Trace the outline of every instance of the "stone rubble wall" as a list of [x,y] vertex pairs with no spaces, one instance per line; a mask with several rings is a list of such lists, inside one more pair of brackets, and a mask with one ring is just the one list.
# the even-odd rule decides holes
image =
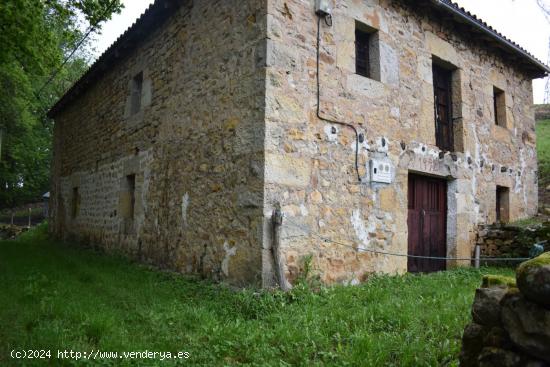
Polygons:
[[[266,5],[263,0],[229,0],[219,1],[196,0],[184,2],[177,12],[144,39],[128,57],[118,62],[56,118],[51,201],[51,230],[59,237],[91,243],[108,250],[121,251],[139,260],[186,273],[197,274],[237,285],[261,283],[261,250],[263,238],[263,174]],[[138,72],[143,72],[142,110],[130,115],[131,80]],[[135,175],[135,203],[133,219],[125,218],[130,201],[126,180],[127,175]],[[74,219],[71,214],[74,187],[78,187],[79,213]]]
[[541,242],[546,241],[545,248],[550,250],[550,222],[546,222],[536,225],[524,227],[497,224],[491,225],[481,225],[478,234],[477,244],[481,247],[481,257],[529,257],[529,253],[533,245]]
[[0,240],[11,240],[15,239],[22,233],[28,230],[28,227],[14,225],[8,224],[4,224],[0,223]]
[[465,328],[463,336],[463,345],[460,357],[460,367],[543,367],[550,366],[550,253],[548,252],[539,257],[522,264],[518,269],[516,277],[517,281],[517,288],[513,279],[504,279],[490,276],[485,279],[482,288],[477,289],[472,309],[473,321]]
[[537,121],[550,119],[550,104],[538,104],[540,105],[535,105],[535,118]]
[[[447,255],[471,257],[478,224],[494,222],[495,185],[510,187],[510,219],[529,217],[537,211],[535,140],[531,81],[521,70],[456,29],[451,29],[448,22],[418,11],[412,1],[344,0],[335,2],[332,28],[323,24],[321,59],[321,109],[324,116],[355,124],[367,139],[359,146],[361,185],[354,174],[355,139],[350,129],[325,123],[316,118],[315,48],[317,19],[313,11],[313,0],[182,1],[181,9],[142,41],[129,57],[118,62],[56,117],[51,199],[51,231],[60,237],[91,242],[109,250],[120,250],[142,261],[237,284],[273,285],[271,246],[271,213],[279,203],[288,221],[332,239],[364,248],[407,253],[407,176],[410,171],[448,179]],[[406,259],[368,254],[328,244],[283,222],[282,243],[287,276],[292,282],[300,274],[304,257],[310,256],[324,283],[358,283],[374,272],[399,273],[407,270]],[[432,54],[459,67],[454,87],[462,102],[454,107],[457,136],[456,153],[441,152],[435,145],[433,113]],[[354,29],[356,20],[380,30],[380,82],[360,76],[354,72]],[[393,184],[370,184],[366,166],[372,157],[391,161],[394,169]],[[493,125],[492,100],[493,84],[506,92],[507,129]],[[131,80],[139,71],[143,72],[142,111],[131,115]],[[125,181],[128,175],[135,175],[136,197],[134,219],[125,218],[130,203]],[[78,215],[72,218],[73,192],[78,187]],[[462,265],[451,261],[448,266]]]
[[[310,254],[322,280],[328,283],[358,283],[374,272],[399,273],[407,270],[407,259],[359,252],[323,241],[308,232],[361,248],[407,254],[408,174],[412,172],[448,179],[447,255],[453,257],[471,257],[476,240],[477,225],[495,221],[496,185],[510,187],[510,216],[512,220],[532,216],[537,210],[535,133],[532,106],[532,87],[528,76],[504,59],[489,51],[473,37],[449,27],[449,22],[430,15],[428,10],[419,11],[411,1],[344,0],[333,2],[332,28],[321,22],[321,114],[329,118],[354,124],[367,139],[359,147],[360,172],[364,182],[359,185],[354,170],[355,136],[349,128],[320,121],[316,115],[316,50],[317,18],[313,11],[313,1],[287,0],[269,0],[267,23],[267,63],[265,173],[265,219],[280,202],[288,223],[297,224],[307,231],[283,223],[282,246],[286,258],[288,279],[295,279],[302,270],[303,259]],[[462,101],[454,106],[454,118],[457,128],[456,153],[441,152],[435,145],[432,68],[432,54],[458,67],[453,88]],[[356,74],[354,36],[356,20],[378,30],[380,57],[380,82]],[[392,184],[370,184],[366,167],[372,158],[389,159],[395,170]],[[493,85],[506,91],[507,128],[495,126],[493,114]],[[448,266],[463,265],[449,260]]]

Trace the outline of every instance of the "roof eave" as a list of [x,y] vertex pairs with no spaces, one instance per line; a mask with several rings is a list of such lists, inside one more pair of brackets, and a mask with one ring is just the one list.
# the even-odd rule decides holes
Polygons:
[[432,2],[450,12],[454,15],[459,17],[464,21],[496,40],[501,45],[506,47],[511,51],[516,53],[527,59],[534,66],[538,69],[536,73],[534,73],[535,78],[542,78],[548,76],[550,73],[550,67],[546,65],[523,49],[495,31],[481,24],[465,14],[458,9],[444,1],[440,0],[432,0]]
[[140,42],[142,37],[146,34],[145,29],[152,32],[158,24],[163,22],[174,13],[176,9],[186,3],[190,9],[194,0],[155,0],[139,18],[114,42],[62,96],[50,109],[46,115],[52,119],[57,115],[76,97],[91,84],[95,82],[111,65],[126,57],[136,46]]

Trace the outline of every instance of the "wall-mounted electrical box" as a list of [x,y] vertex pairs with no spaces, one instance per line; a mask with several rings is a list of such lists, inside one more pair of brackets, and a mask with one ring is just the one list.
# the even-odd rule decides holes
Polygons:
[[372,182],[383,183],[388,183],[386,184],[392,183],[393,173],[393,165],[389,159],[371,159],[369,162],[369,167],[370,177]]
[[315,13],[320,16],[324,16],[331,15],[332,11],[330,4],[330,0],[315,0]]

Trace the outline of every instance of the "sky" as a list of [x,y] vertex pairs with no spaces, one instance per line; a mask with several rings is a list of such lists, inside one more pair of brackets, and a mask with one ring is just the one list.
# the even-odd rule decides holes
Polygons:
[[[483,20],[510,39],[517,43],[536,57],[547,64],[550,63],[548,49],[550,34],[550,26],[534,0],[454,0],[460,5]],[[116,15],[108,22],[104,24],[102,34],[96,37],[93,44],[96,49],[96,57],[102,54],[146,9],[154,0],[123,0],[125,7],[120,14]],[[543,103],[545,80],[534,80],[534,103]]]

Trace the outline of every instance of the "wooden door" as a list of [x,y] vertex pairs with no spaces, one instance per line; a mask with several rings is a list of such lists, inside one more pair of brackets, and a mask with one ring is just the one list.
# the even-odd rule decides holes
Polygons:
[[436,145],[442,150],[447,151],[453,151],[453,136],[452,113],[452,72],[433,64],[433,76],[434,96],[435,118]]
[[[446,239],[447,193],[447,181],[430,177],[410,174],[408,181],[408,253],[415,256],[446,257],[447,252]],[[446,269],[446,260],[440,260],[408,258],[408,272],[434,272]]]

